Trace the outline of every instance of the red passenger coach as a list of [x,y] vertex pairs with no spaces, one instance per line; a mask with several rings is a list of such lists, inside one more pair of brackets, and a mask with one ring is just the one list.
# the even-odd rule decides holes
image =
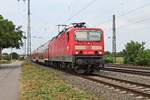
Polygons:
[[104,66],[104,62],[103,58],[104,54],[104,34],[102,29],[98,28],[86,28],[85,23],[73,23],[71,27],[66,28],[55,37],[51,40],[49,41],[45,44],[38,48],[36,53],[32,54],[32,59],[35,58],[37,59],[35,60],[44,63],[45,63],[48,65],[54,65],[61,68],[70,69],[75,71],[78,73],[90,73],[99,69]]

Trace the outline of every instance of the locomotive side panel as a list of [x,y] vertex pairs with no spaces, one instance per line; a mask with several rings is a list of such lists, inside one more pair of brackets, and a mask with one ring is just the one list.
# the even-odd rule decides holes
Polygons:
[[65,62],[72,62],[72,58],[70,54],[69,53],[70,49],[69,48],[69,34],[66,32],[62,34],[52,41],[51,42],[49,46],[49,61]]

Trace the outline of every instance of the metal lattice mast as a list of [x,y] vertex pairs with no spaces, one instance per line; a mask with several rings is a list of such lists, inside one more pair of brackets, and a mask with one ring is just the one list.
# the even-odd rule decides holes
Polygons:
[[28,58],[30,58],[31,52],[31,25],[30,27],[31,23],[30,25],[31,21],[30,16],[30,0],[28,0],[28,21],[27,34],[27,54]]
[[115,15],[113,15],[113,26],[112,30],[113,30],[112,43],[112,51],[113,59],[113,63],[116,63],[116,28]]
[[[28,15],[28,20],[27,33],[27,45],[25,40],[25,49],[27,48],[27,53],[28,59],[30,59],[31,51],[31,23],[30,25],[31,21],[30,14],[31,16],[30,9],[30,0],[28,0],[28,11],[27,15],[28,13],[27,17]],[[22,0],[25,2],[27,0]],[[24,52],[26,53],[26,49]],[[17,0],[19,1],[21,0]]]

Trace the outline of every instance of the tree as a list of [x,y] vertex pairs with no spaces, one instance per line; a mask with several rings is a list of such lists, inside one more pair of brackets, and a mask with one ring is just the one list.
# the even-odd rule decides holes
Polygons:
[[3,53],[2,56],[3,60],[10,60],[10,55],[7,53]]
[[140,65],[145,66],[145,65],[150,66],[150,50],[148,48],[147,50],[143,50],[145,51],[139,53],[137,57],[136,56],[135,61],[136,65]]
[[131,41],[132,42],[128,42],[125,46],[125,49],[123,50],[124,56],[124,63],[129,64],[135,64],[135,58],[138,57],[139,53],[142,53],[144,50],[144,44],[146,43],[142,42],[142,43]]
[[116,57],[123,57],[124,55],[123,51],[119,51],[121,52],[116,52]]
[[21,30],[21,26],[17,27],[12,23],[14,22],[7,20],[9,19],[4,19],[0,14],[0,60],[1,58],[1,54],[3,49],[8,48],[14,48],[19,49],[23,44],[23,43],[22,39],[26,37],[23,36],[23,31]]
[[10,54],[12,57],[12,59],[19,59],[19,54],[18,54],[15,52],[14,52]]

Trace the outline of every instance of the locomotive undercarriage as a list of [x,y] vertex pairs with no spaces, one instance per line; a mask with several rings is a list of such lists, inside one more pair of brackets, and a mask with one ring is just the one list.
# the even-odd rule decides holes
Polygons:
[[103,57],[97,56],[76,56],[73,58],[75,59],[74,62],[75,62],[74,65],[74,70],[75,72],[80,74],[87,73],[91,73],[99,71],[101,68],[102,67],[104,67],[104,62]]
[[80,74],[89,73],[97,72],[98,71],[103,67],[104,67],[104,62],[103,57],[99,56],[73,56],[72,59],[72,61],[67,61],[69,62],[65,61],[50,61],[46,62],[46,65],[49,65],[59,69],[70,70],[68,71],[73,71]]

